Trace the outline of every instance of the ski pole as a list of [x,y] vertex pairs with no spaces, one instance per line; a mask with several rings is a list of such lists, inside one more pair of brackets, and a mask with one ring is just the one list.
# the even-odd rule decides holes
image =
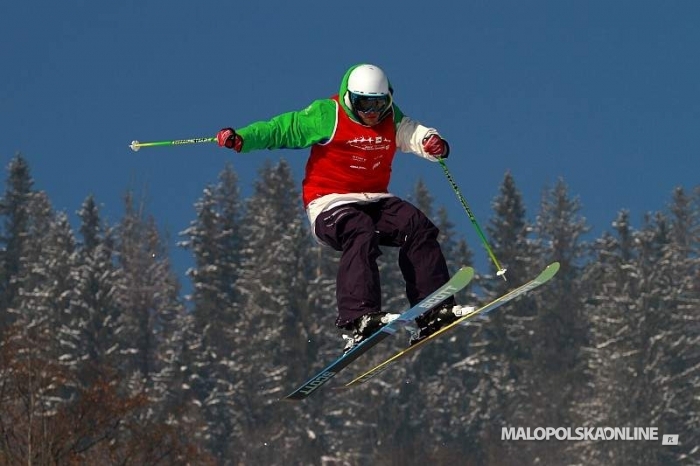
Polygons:
[[476,230],[490,258],[496,267],[497,269],[497,276],[501,276],[504,280],[508,280],[505,275],[506,269],[501,266],[494,254],[486,238],[475,217],[455,182],[443,158],[438,158],[438,160],[445,174],[445,175],[457,197],[461,203],[469,218]]
[[134,151],[138,151],[141,147],[167,146],[189,144],[205,143],[216,142],[216,137],[202,137],[198,138],[186,139],[179,140],[175,140],[152,142],[146,142],[142,143],[136,140],[132,141],[129,147]]

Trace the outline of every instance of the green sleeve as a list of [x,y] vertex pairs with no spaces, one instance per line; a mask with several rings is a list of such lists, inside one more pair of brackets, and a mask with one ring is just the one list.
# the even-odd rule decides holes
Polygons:
[[236,130],[243,140],[242,153],[263,149],[296,149],[309,147],[319,142],[330,139],[335,128],[337,115],[335,102],[330,99],[321,99],[313,102],[303,110],[284,113],[274,117],[267,121],[256,122]]
[[394,116],[394,122],[395,128],[398,128],[398,126],[403,118],[404,118],[404,114],[396,104],[393,104]]

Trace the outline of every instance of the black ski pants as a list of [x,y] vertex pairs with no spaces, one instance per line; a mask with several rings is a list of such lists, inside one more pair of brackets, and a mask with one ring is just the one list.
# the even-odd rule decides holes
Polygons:
[[437,239],[439,230],[420,210],[410,203],[397,197],[388,197],[369,203],[356,203],[340,205],[320,214],[315,221],[315,233],[320,240],[342,253],[338,270],[336,294],[338,307],[337,327],[343,327],[364,314],[382,312],[380,281],[377,259],[381,254],[380,246],[399,247],[399,266],[405,281],[408,301],[413,306],[448,281],[449,274],[445,259]]

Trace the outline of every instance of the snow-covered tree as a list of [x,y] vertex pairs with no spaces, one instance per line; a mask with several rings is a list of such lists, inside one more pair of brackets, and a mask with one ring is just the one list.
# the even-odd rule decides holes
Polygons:
[[93,196],[87,196],[78,214],[81,221],[80,230],[82,238],[77,247],[77,265],[73,271],[76,284],[72,294],[68,318],[61,330],[61,342],[64,346],[62,361],[78,374],[82,384],[89,384],[119,369],[120,353],[119,335],[124,328],[120,318],[121,312],[118,300],[118,289],[120,282],[120,272],[115,265],[114,258],[113,230],[101,221],[98,205]]
[[[576,401],[580,400],[588,381],[585,375],[586,350],[589,343],[588,322],[583,313],[583,304],[586,299],[586,288],[579,278],[588,257],[589,246],[582,238],[591,229],[581,215],[581,204],[578,198],[570,197],[568,185],[560,178],[553,187],[544,189],[534,228],[541,250],[541,257],[532,259],[538,263],[558,261],[561,267],[556,277],[533,295],[537,302],[537,313],[529,329],[534,332],[531,367],[528,372],[529,388],[529,403],[531,425],[552,426],[586,425],[584,421],[576,418],[574,411]],[[564,463],[566,458],[562,448],[552,448],[551,444],[538,443],[530,445],[531,457],[547,463]]]
[[608,464],[697,464],[700,458],[697,438],[698,400],[690,393],[697,393],[700,367],[698,297],[693,291],[695,285],[692,278],[697,272],[697,256],[685,254],[693,247],[688,241],[697,223],[698,213],[688,209],[689,203],[682,192],[677,191],[671,209],[672,221],[664,212],[646,216],[643,228],[637,231],[631,228],[628,213],[622,210],[614,224],[615,235],[608,234],[596,243],[597,258],[586,271],[591,283],[591,298],[586,306],[592,327],[592,345],[589,364],[595,387],[590,399],[580,405],[580,411],[597,425],[636,426],[657,426],[662,433],[677,433],[686,439],[681,448],[669,449],[650,442],[633,445],[627,442],[607,443],[603,446],[579,445],[586,462],[604,461]]
[[[503,445],[495,455],[494,445],[500,438],[501,426],[526,425],[530,417],[529,397],[531,364],[533,349],[533,320],[537,313],[537,302],[534,295],[528,295],[501,308],[484,318],[471,322],[476,332],[471,342],[469,365],[479,383],[470,393],[471,418],[476,430],[472,435],[481,439],[480,448],[474,450],[473,456],[488,463],[497,459],[522,457],[522,450],[512,445]],[[506,172],[498,195],[492,203],[494,214],[486,229],[487,237],[494,253],[503,267],[507,268],[507,282],[493,275],[490,280],[483,279],[480,284],[489,300],[534,277],[542,268],[545,262],[532,235],[533,225],[527,218],[525,206],[512,174]]]
[[16,278],[20,271],[22,251],[27,249],[22,246],[26,240],[29,220],[28,211],[34,183],[28,163],[22,155],[18,154],[10,162],[7,168],[8,174],[5,191],[0,201],[0,214],[3,219],[2,231],[0,232],[0,335],[14,321],[14,317],[8,312],[11,307],[17,307],[15,302],[18,284]]
[[[242,370],[239,374],[243,382],[239,409],[246,413],[245,435],[235,441],[235,455],[241,455],[243,445],[274,434],[282,423],[286,428],[282,436],[298,437],[295,424],[287,419],[270,419],[257,416],[256,412],[265,410],[276,398],[283,396],[287,385],[286,381],[304,377],[307,367],[292,363],[305,353],[301,350],[307,344],[311,319],[306,287],[313,269],[308,257],[310,241],[299,203],[300,196],[287,162],[282,160],[275,165],[268,162],[260,169],[259,176],[255,182],[253,195],[247,200],[242,232],[244,241],[240,285],[244,301],[236,322],[240,347],[237,357]],[[273,460],[274,452],[262,449],[255,453],[250,452],[240,457],[242,462],[267,463]],[[326,329],[332,326],[335,314],[326,312],[323,318]],[[324,325],[315,312],[313,325]]]
[[8,311],[13,317],[13,325],[7,328],[0,344],[3,357],[0,366],[2,385],[0,389],[7,397],[0,400],[0,425],[8,427],[0,437],[13,440],[0,449],[7,452],[7,458],[19,461],[24,458],[39,462],[52,462],[51,450],[47,447],[54,435],[49,426],[53,425],[56,414],[69,400],[63,386],[69,375],[60,362],[60,328],[69,304],[69,296],[73,286],[69,275],[74,260],[72,249],[73,240],[65,216],[55,214],[45,193],[33,192],[27,197],[25,231],[17,254],[18,266],[12,281],[16,293]]
[[[179,284],[171,267],[166,248],[154,218],[146,215],[143,202],[136,204],[132,192],[127,192],[125,199],[125,213],[115,232],[116,243],[115,251],[121,272],[118,299],[122,312],[119,318],[122,329],[120,337],[121,372],[128,374],[131,394],[146,393],[153,402],[165,408],[178,409],[177,403],[181,400],[179,381],[178,361],[182,347],[182,323],[185,318],[185,309],[179,298]],[[161,417],[166,414],[152,409],[149,414]]]
[[241,230],[242,207],[239,197],[238,177],[229,163],[220,174],[218,183],[206,187],[201,198],[195,204],[196,218],[181,235],[185,238],[179,245],[193,252],[195,264],[188,272],[193,284],[191,321],[184,336],[181,357],[181,368],[184,386],[192,391],[191,402],[197,406],[208,426],[202,436],[209,448],[219,454],[227,450],[232,438],[241,436],[245,414],[237,408],[236,392],[242,383],[236,355],[241,351],[241,343],[247,340],[240,327],[241,295],[238,282],[241,269]]

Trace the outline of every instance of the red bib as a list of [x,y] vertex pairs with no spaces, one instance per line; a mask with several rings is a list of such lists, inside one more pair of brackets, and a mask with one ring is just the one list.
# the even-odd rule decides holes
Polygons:
[[335,132],[327,143],[312,146],[310,156],[307,162],[305,177],[303,184],[303,201],[305,207],[314,200],[328,194],[339,194],[369,192],[379,193],[387,192],[391,171],[391,166],[396,150],[396,131],[393,119],[393,108],[380,123],[372,127],[365,126],[351,119],[342,108],[337,95],[332,98],[336,102],[337,116]]

